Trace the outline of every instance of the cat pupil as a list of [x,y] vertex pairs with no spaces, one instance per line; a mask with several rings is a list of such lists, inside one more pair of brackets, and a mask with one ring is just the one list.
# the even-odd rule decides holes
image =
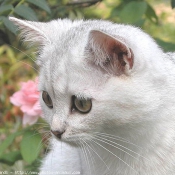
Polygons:
[[82,101],[80,101],[80,103],[82,107],[83,109],[84,107],[84,102]]

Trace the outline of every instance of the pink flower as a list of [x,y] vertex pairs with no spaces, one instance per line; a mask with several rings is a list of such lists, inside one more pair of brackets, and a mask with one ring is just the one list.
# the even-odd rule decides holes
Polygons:
[[39,92],[37,89],[38,81],[37,77],[35,81],[33,81],[29,80],[29,81],[21,83],[21,87],[19,91],[15,92],[10,98],[10,102],[16,106],[19,106],[22,112],[24,113],[23,118],[23,126],[27,125],[27,124],[31,125],[37,122],[38,119],[41,114],[41,108],[39,102]]

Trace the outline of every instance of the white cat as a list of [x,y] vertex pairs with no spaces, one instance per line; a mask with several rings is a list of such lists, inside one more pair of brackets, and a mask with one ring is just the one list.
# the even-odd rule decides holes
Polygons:
[[174,65],[175,54],[171,53],[165,54],[154,41],[151,37],[139,29],[133,26],[117,24],[102,20],[72,21],[67,19],[63,20],[59,19],[46,23],[26,21],[10,17],[11,21],[18,26],[22,33],[24,40],[40,46],[40,54],[37,62],[40,67],[39,84],[39,89],[41,93],[40,101],[45,119],[50,125],[53,136],[51,140],[51,150],[45,158],[40,169],[40,174],[70,174],[93,175],[175,175],[175,63]]

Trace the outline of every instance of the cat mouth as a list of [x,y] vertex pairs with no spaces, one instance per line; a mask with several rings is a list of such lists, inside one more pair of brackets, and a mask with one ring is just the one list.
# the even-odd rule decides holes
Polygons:
[[92,139],[92,135],[91,137],[88,133],[83,132],[85,133],[77,133],[71,134],[71,135],[66,132],[67,131],[62,132],[54,131],[51,130],[52,135],[56,140],[66,142],[80,142],[82,140],[88,140]]
[[55,138],[56,136],[57,139],[61,139],[63,134],[65,131],[63,131],[55,130],[57,131],[51,130],[51,132]]

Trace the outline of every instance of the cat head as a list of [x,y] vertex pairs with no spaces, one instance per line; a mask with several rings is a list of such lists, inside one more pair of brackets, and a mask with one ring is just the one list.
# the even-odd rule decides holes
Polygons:
[[111,23],[111,22],[99,20],[77,21],[63,20],[59,19],[46,23],[26,21],[10,17],[10,20],[19,27],[23,39],[33,45],[39,46],[39,55],[36,63],[40,66],[39,82],[39,89],[41,92],[40,101],[45,119],[50,125],[53,134],[62,139],[67,141],[81,137],[86,137],[86,139],[91,139],[93,133],[102,131],[106,129],[114,130],[117,126],[149,119],[158,112],[160,108],[159,93],[154,89],[162,84],[162,73],[164,68],[161,63],[162,57],[162,51],[150,37],[139,29],[131,26]]

